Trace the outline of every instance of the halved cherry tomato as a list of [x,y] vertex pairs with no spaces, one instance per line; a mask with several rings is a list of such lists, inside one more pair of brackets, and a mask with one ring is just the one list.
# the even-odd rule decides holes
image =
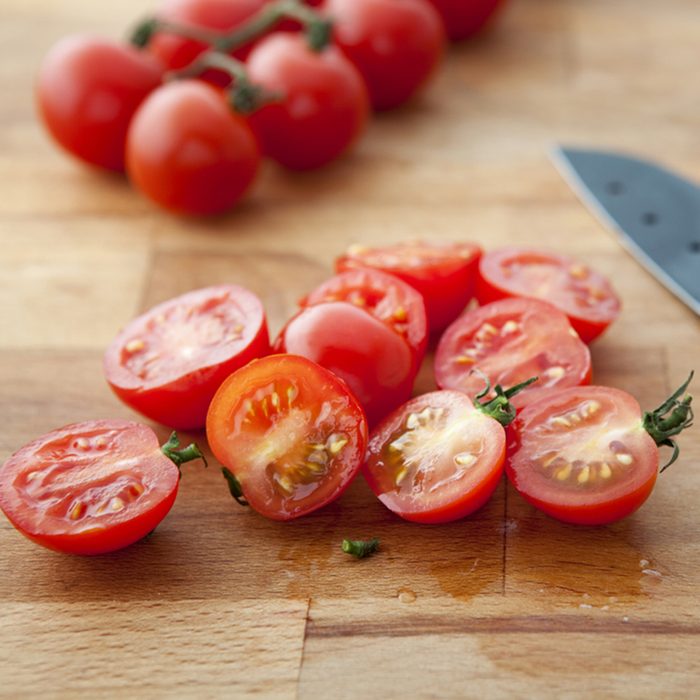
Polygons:
[[524,409],[513,424],[507,467],[508,477],[521,495],[529,502],[554,518],[567,522],[590,525],[611,523],[629,515],[642,505],[653,489],[659,468],[658,446],[643,427],[641,410],[636,400],[625,392],[608,387],[590,386],[557,391]]
[[344,383],[330,372],[304,358],[287,355],[275,355],[253,362],[230,376],[221,387],[212,401],[207,418],[207,437],[214,455],[236,478],[248,503],[261,514],[274,520],[287,520],[308,514],[336,499],[343,493],[359,470],[366,449],[367,425],[363,411]]
[[379,111],[399,106],[415,95],[426,83],[435,71],[441,60],[445,42],[445,34],[439,14],[427,0],[326,0],[323,8],[334,21],[334,38],[339,47],[358,69],[367,84],[373,107]]
[[[179,483],[179,468],[163,451],[154,432],[147,426],[121,420],[98,420],[67,426],[44,435],[22,448],[8,459],[0,469],[0,507],[14,526],[28,538],[51,549],[74,554],[91,555],[115,551],[136,542],[152,531],[168,513],[175,500]],[[190,459],[201,456],[197,449]]]
[[412,243],[400,243],[379,248],[368,247],[360,245],[351,246],[345,254],[336,260],[337,272],[360,268],[371,268],[395,275],[418,291],[424,300],[428,322],[432,332],[442,330],[453,321],[464,309],[474,293],[481,248],[471,243],[450,243],[416,242]]
[[495,15],[505,4],[505,0],[430,0],[442,17],[449,38],[454,41],[465,39],[477,33],[490,23]]
[[572,325],[584,342],[589,343],[603,332],[619,315],[621,302],[607,279],[587,266],[569,257],[543,251],[515,248],[505,248],[500,250],[485,253],[480,260],[477,297],[482,304],[512,296],[536,298],[547,301],[566,313]]
[[330,302],[317,304],[301,310],[282,330],[274,345],[275,351],[303,356],[331,371],[346,382],[366,412],[369,423],[373,425],[411,396],[418,368],[413,352],[401,336],[365,310],[346,302]]
[[303,35],[282,32],[263,38],[250,54],[247,62],[249,79],[273,94],[279,95],[279,99],[269,102],[249,116],[249,121],[261,142],[266,155],[288,168],[295,170],[314,169],[334,160],[348,150],[365,128],[369,110],[367,91],[360,74],[335,46],[330,46],[319,52],[312,50]]
[[452,391],[438,391],[416,397],[387,417],[371,434],[368,449],[368,456],[363,473],[371,488],[386,507],[407,520],[424,523],[443,523],[464,517],[484,505],[491,496],[501,479],[505,454],[505,429],[493,418],[481,412],[465,394]]
[[461,391],[473,397],[477,394],[483,385],[481,373],[486,374],[492,385],[514,385],[536,375],[540,379],[513,399],[512,404],[519,408],[535,401],[553,389],[590,383],[591,373],[591,358],[589,349],[577,336],[564,313],[547,303],[532,299],[513,298],[495,302],[465,313],[446,330],[438,345],[435,360],[435,373],[437,384],[442,388]]
[[129,323],[108,347],[104,357],[104,371],[111,388],[125,403],[153,420],[181,429],[197,429],[204,426],[209,403],[226,376],[252,360],[270,352],[266,319],[262,303],[252,292],[234,285],[221,285],[190,292],[157,305]]
[[404,338],[414,353],[416,365],[420,365],[427,345],[427,321],[424,302],[420,294],[410,286],[396,277],[373,269],[358,269],[347,271],[330,278],[319,286],[299,303],[303,306],[312,306],[319,303],[339,301],[345,301],[362,308]]
[[37,104],[45,125],[55,140],[68,151],[89,164],[110,170],[120,171],[124,169],[126,136],[131,119],[142,101],[161,84],[164,67],[156,58],[129,45],[91,36],[74,36],[63,39],[53,47],[42,63],[36,87]]

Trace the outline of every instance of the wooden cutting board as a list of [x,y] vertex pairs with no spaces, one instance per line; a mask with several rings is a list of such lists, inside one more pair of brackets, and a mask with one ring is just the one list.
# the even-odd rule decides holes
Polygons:
[[[250,200],[226,218],[205,222],[170,218],[142,201],[121,179],[91,173],[53,149],[34,120],[30,86],[41,56],[64,33],[94,31],[116,36],[148,9],[142,2],[88,3],[77,0],[3,0],[0,75],[0,314],[0,460],[37,435],[67,423],[98,417],[134,417],[110,393],[101,377],[101,353],[119,327],[144,308],[190,288],[226,281],[247,285],[265,300],[274,333],[294,310],[296,299],[329,274],[334,256],[351,242],[387,242],[419,237],[477,241],[487,248],[527,243],[577,255],[612,278],[626,305],[619,323],[594,345],[595,380],[631,391],[646,408],[655,405],[700,362],[700,326],[694,317],[633,262],[579,204],[546,158],[553,141],[608,146],[645,154],[700,180],[700,83],[697,79],[700,8],[696,0],[514,0],[498,29],[475,42],[452,49],[434,86],[409,108],[377,118],[351,157],[317,173],[291,176],[269,165]],[[280,698],[689,697],[699,694],[700,435],[693,429],[682,438],[683,454],[636,516],[608,528],[582,529],[559,524],[531,509],[505,483],[479,514],[446,527],[420,527],[401,522],[383,509],[360,479],[339,502],[297,523],[267,522],[231,502],[217,468],[186,467],[176,507],[151,538],[111,556],[80,560],[43,550],[20,537],[3,518],[0,525],[0,697],[276,697]],[[364,562],[349,560],[338,545],[346,537],[381,537],[382,553]],[[432,387],[430,364],[422,371],[417,390]]]

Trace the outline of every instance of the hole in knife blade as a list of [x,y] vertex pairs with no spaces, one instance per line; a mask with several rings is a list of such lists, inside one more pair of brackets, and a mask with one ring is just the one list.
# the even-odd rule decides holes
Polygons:
[[695,253],[696,254],[700,253],[700,240],[694,240],[696,241],[691,241],[688,247],[691,253]]
[[647,212],[642,215],[642,223],[648,226],[652,226],[656,225],[659,221],[659,217],[656,213],[652,212]]
[[623,194],[625,190],[624,184],[619,181],[611,181],[606,185],[606,189],[609,194],[616,196]]

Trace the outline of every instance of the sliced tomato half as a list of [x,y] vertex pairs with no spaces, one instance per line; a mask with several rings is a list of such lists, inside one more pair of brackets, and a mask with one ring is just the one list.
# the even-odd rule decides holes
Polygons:
[[643,426],[640,406],[634,398],[625,392],[608,387],[588,386],[557,391],[524,409],[511,426],[512,440],[508,447],[507,475],[521,495],[529,502],[554,518],[571,523],[593,525],[611,523],[629,515],[642,505],[653,489],[659,469],[659,457],[657,445]]
[[406,242],[378,248],[357,245],[351,246],[344,255],[336,260],[336,268],[338,272],[361,268],[376,269],[394,275],[418,291],[423,298],[431,332],[440,331],[452,322],[464,309],[474,294],[481,248],[471,243]]
[[120,420],[97,420],[67,426],[44,435],[25,446],[9,458],[0,469],[0,507],[15,527],[28,538],[46,547],[67,553],[90,555],[115,551],[141,539],[156,527],[172,507],[178,490],[179,470],[161,450],[155,433],[147,426]]
[[605,331],[620,313],[621,303],[610,282],[598,272],[570,257],[542,251],[517,248],[505,248],[483,254],[479,264],[479,280],[477,286],[477,299],[483,304],[509,297],[527,297],[545,300],[566,313],[572,325],[584,342],[589,343]]
[[287,520],[308,514],[336,499],[343,493],[359,470],[364,457],[367,439],[367,422],[362,409],[346,385],[331,372],[304,358],[290,355],[273,355],[253,362],[231,375],[220,388],[211,404],[207,419],[207,437],[214,455],[236,478],[248,503],[261,514],[274,520]]
[[438,344],[435,360],[435,373],[437,384],[442,388],[461,391],[473,398],[484,388],[484,374],[493,385],[512,386],[538,376],[538,381],[515,396],[511,402],[517,408],[527,405],[553,389],[590,383],[591,374],[591,358],[589,349],[579,338],[563,313],[549,304],[532,299],[511,298],[489,304],[464,314],[448,328]]
[[372,433],[368,447],[368,456],[363,473],[369,485],[384,505],[402,518],[420,523],[443,523],[464,517],[484,505],[492,495],[502,476],[505,453],[505,431],[497,421],[476,409],[472,401],[461,392],[439,391],[416,397],[390,415]]
[[105,376],[112,389],[126,404],[155,421],[180,429],[198,429],[204,427],[209,404],[216,391],[227,376],[253,359],[268,354],[270,350],[267,323],[262,303],[251,291],[235,285],[220,285],[190,292],[155,306],[128,324],[108,347],[104,357]]

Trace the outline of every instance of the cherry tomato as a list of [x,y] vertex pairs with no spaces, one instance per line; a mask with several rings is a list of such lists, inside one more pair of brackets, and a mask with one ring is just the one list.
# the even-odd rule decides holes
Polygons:
[[217,389],[228,375],[252,360],[269,353],[268,331],[263,307],[259,299],[248,290],[232,285],[223,285],[190,292],[155,306],[128,324],[111,343],[104,356],[104,373],[111,388],[125,403],[153,420],[180,429],[197,429],[204,426],[209,404]]
[[369,110],[368,97],[362,78],[352,64],[333,45],[318,53],[310,49],[305,38],[299,34],[280,33],[264,38],[252,51],[248,60],[248,73],[251,81],[280,96],[279,100],[270,102],[249,116],[249,121],[259,138],[267,155],[286,167],[295,170],[304,170],[317,168],[337,158],[349,148],[365,128]]
[[332,302],[318,304],[301,310],[282,330],[274,345],[276,352],[290,353],[308,358],[331,371],[346,382],[366,412],[370,425],[374,424],[411,396],[417,370],[413,353],[404,339],[366,311],[346,302]]
[[367,85],[373,107],[377,110],[385,110],[399,106],[415,95],[426,83],[435,71],[441,60],[444,48],[445,36],[440,16],[427,0],[325,0],[324,9],[334,21],[334,38],[339,47],[359,70]]
[[91,555],[115,551],[141,539],[156,527],[172,508],[178,490],[179,474],[177,466],[160,449],[156,435],[149,427],[122,420],[98,420],[67,426],[44,435],[22,448],[8,459],[0,470],[0,507],[16,529],[30,539],[51,549],[74,554]]
[[53,47],[42,63],[36,87],[38,109],[46,127],[55,140],[65,149],[85,162],[108,170],[119,171],[124,170],[124,155],[127,130],[133,115],[143,100],[160,84],[164,68],[157,59],[128,45],[90,36],[72,36],[62,40]]
[[308,514],[336,499],[343,493],[357,473],[364,458],[367,439],[367,426],[363,411],[344,383],[328,371],[304,358],[287,355],[275,355],[253,362],[231,375],[220,388],[211,404],[207,419],[207,437],[213,453],[234,475],[251,507],[266,517],[277,520],[287,520]]
[[143,104],[134,117],[127,137],[127,172],[134,185],[154,202],[174,212],[195,215],[211,215],[226,211],[239,201],[254,181],[260,162],[259,146],[254,135],[245,120],[227,105],[221,91],[200,81],[188,80],[171,83],[156,90]]
[[653,489],[659,468],[658,446],[643,427],[641,410],[636,400],[626,392],[606,387],[590,386],[567,389],[552,393],[524,409],[512,425],[513,435],[507,466],[508,477],[521,495],[529,502],[554,518],[567,522],[590,525],[610,523],[629,515],[642,505]]
[[619,315],[621,303],[608,280],[590,268],[569,257],[552,253],[518,248],[506,248],[484,254],[480,261],[477,288],[477,297],[482,304],[508,297],[530,297],[542,299],[556,306],[566,313],[572,325],[584,342],[589,343],[603,332]]
[[513,298],[490,304],[465,313],[448,328],[438,344],[435,360],[435,375],[438,386],[463,392],[473,397],[482,389],[484,381],[480,372],[487,376],[492,385],[516,385],[534,376],[539,377],[538,381],[513,398],[512,403],[519,408],[535,401],[553,389],[589,383],[591,375],[591,358],[589,349],[578,337],[563,313],[549,304],[537,300]]
[[423,359],[427,343],[427,321],[424,303],[420,294],[407,284],[396,277],[373,269],[357,269],[338,274],[323,283],[300,302],[302,306],[311,306],[324,302],[343,301],[351,303],[365,310],[405,339],[413,351],[417,368]]
[[424,523],[444,523],[467,516],[485,504],[494,492],[502,476],[505,453],[505,433],[503,427],[493,418],[481,412],[465,394],[452,391],[438,391],[416,397],[392,413],[371,434],[368,447],[368,456],[363,473],[371,488],[386,507],[407,520]]
[[429,0],[438,11],[442,17],[448,37],[454,41],[465,39],[481,31],[505,4],[505,0]]
[[471,243],[447,243],[418,242],[414,243],[402,243],[376,248],[355,245],[336,261],[337,272],[360,268],[376,269],[396,276],[418,291],[424,300],[428,322],[432,332],[443,330],[448,325],[462,312],[474,293],[481,248]]

